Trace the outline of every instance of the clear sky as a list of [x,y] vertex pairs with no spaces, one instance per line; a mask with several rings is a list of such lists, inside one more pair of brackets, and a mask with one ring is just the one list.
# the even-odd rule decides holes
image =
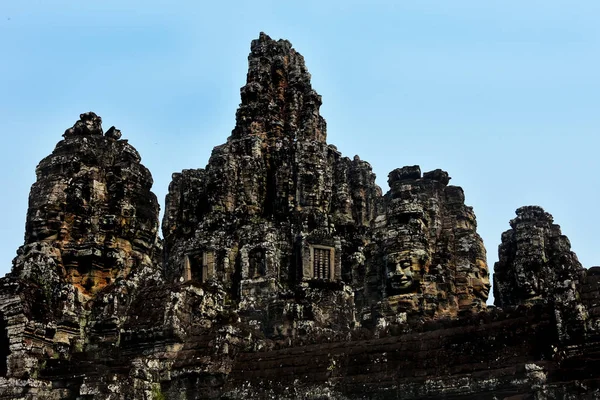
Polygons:
[[138,150],[155,179],[154,189],[162,205],[173,172],[205,166],[213,147],[224,142],[234,126],[234,116],[245,79],[250,41],[263,31],[275,38],[287,38],[305,58],[315,88],[323,97],[322,114],[328,122],[328,141],[348,156],[358,155],[371,163],[382,188],[387,191],[387,173],[398,166],[420,164],[423,171],[441,168],[449,171],[453,183],[464,188],[468,205],[473,205],[492,269],[501,235],[518,206],[538,204],[554,215],[585,267],[600,264],[599,160],[600,96],[600,1],[557,1],[427,1],[370,0],[318,1],[81,1],[3,0],[0,5],[0,164],[0,207],[4,212],[0,228],[0,274],[8,272],[17,247],[22,244],[29,186],[35,181],[35,165],[48,154],[82,112],[93,110],[103,118],[105,130],[114,124]]

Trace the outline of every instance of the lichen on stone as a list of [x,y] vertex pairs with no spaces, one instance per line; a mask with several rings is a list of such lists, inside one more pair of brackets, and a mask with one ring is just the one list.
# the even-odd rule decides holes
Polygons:
[[18,249],[11,273],[0,280],[0,399],[260,399],[264,398],[353,399],[600,398],[600,345],[600,273],[598,267],[585,270],[550,215],[537,206],[521,207],[502,238],[494,283],[496,307],[487,307],[490,282],[485,250],[472,208],[466,205],[463,188],[451,185],[449,173],[440,169],[423,173],[418,165],[396,168],[388,174],[389,191],[383,193],[368,162],[343,156],[327,139],[327,125],[320,113],[321,97],[313,88],[304,59],[287,40],[273,40],[263,33],[251,44],[248,73],[232,133],[223,144],[214,148],[206,167],[174,173],[167,193],[161,240],[158,235],[158,202],[151,190],[153,180],[137,152],[113,125],[104,135],[101,118],[93,112],[82,113],[51,154],[39,163],[29,199],[24,245]]

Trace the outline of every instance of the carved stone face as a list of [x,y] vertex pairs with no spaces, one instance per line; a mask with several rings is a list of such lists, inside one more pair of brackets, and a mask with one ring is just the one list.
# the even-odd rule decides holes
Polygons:
[[521,240],[517,245],[517,258],[514,269],[515,273],[515,280],[518,291],[522,299],[526,300],[535,298],[542,295],[542,288],[540,284],[541,271],[542,265],[549,259],[545,247],[545,233],[543,228],[539,227],[530,227],[528,231],[522,232],[518,232],[517,238]]
[[475,277],[472,278],[472,282],[473,292],[476,297],[485,302],[488,299],[490,287],[490,283],[488,271],[486,263],[482,259],[477,259],[474,273]]
[[524,265],[519,265],[515,267],[515,276],[516,286],[520,297],[524,300],[533,299],[542,295],[541,294],[539,277],[540,269],[538,263],[524,263]]
[[386,267],[385,266],[387,294],[388,296],[392,295],[410,293],[415,293],[420,279],[420,266],[419,258],[415,255],[408,251],[388,254],[385,259]]

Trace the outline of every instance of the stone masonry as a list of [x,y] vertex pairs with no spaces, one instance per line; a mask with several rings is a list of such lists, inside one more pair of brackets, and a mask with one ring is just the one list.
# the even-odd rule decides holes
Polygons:
[[29,202],[24,245],[18,249],[11,273],[0,280],[0,399],[325,399],[600,399],[600,271],[583,268],[549,213],[537,206],[520,207],[510,229],[502,235],[494,283],[496,307],[486,306],[490,285],[485,246],[477,231],[476,218],[460,187],[451,185],[449,173],[440,169],[423,173],[418,165],[394,169],[388,174],[389,191],[383,193],[368,162],[343,156],[327,139],[327,124],[320,114],[321,98],[313,88],[303,58],[286,39],[275,41],[263,33],[250,45],[249,69],[233,131],[224,144],[215,147],[206,167],[174,173],[167,195],[160,239],[157,197],[151,192],[152,178],[137,152],[114,126],[104,133],[100,116],[85,112],[38,167]]

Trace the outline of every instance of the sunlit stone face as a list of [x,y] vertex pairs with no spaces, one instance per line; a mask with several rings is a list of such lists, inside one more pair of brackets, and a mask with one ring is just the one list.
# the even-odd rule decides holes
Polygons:
[[490,285],[489,275],[486,263],[482,260],[478,259],[476,263],[475,270],[474,272],[475,276],[472,280],[473,294],[478,298],[483,301],[487,301],[489,295]]
[[408,251],[400,252],[388,254],[385,259],[386,265],[386,280],[387,296],[408,293],[415,293],[417,289],[420,278],[420,263],[418,257]]

